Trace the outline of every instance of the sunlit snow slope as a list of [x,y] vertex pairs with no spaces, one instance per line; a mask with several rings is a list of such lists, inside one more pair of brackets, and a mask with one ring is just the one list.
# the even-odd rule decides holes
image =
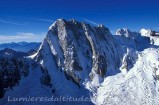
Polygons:
[[[108,77],[105,78],[104,81],[98,89],[97,87],[97,94],[94,99],[94,103],[101,105],[101,104],[106,105],[154,105],[158,105],[159,101],[159,85],[158,81],[159,77],[159,50],[158,46],[150,45],[149,44],[149,48],[145,48],[140,51],[139,52],[136,48],[135,52],[130,52],[132,53],[136,53],[137,58],[134,64],[131,68],[125,67],[127,68],[123,68],[121,67],[120,69],[122,72],[116,75]],[[150,36],[147,36],[152,38],[150,39],[157,39],[157,37],[153,37],[149,35],[149,33],[140,33],[145,36],[148,35]],[[145,46],[145,44],[142,40],[139,45],[138,43],[137,46]],[[126,34],[133,35],[133,33],[129,31],[127,34],[128,30],[125,30]],[[126,66],[129,66],[128,62],[126,62]],[[125,37],[125,33],[121,35],[124,35]],[[118,32],[116,33],[119,33],[119,29]],[[127,48],[131,49],[128,47],[127,47]],[[133,54],[129,55],[132,56],[132,55]],[[129,38],[131,37],[130,35]],[[125,69],[127,70],[122,70]],[[126,73],[124,72],[127,71]],[[143,32],[143,28],[142,31]]]

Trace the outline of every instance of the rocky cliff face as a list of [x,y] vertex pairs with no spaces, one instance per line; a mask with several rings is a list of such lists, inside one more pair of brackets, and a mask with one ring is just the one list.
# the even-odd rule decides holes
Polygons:
[[49,59],[45,59],[47,56],[51,57],[50,59],[53,59],[57,69],[60,71],[64,71],[67,77],[71,78],[75,83],[80,84],[80,81],[85,81],[86,77],[93,81],[95,78],[95,81],[100,82],[101,82],[103,77],[106,77],[106,75],[111,75],[116,73],[120,71],[118,69],[120,65],[121,55],[119,50],[119,46],[110,32],[109,29],[102,25],[96,26],[92,26],[88,24],[76,21],[74,19],[67,21],[63,19],[59,19],[50,27],[46,37],[43,42],[36,57],[37,60],[46,68],[50,71],[54,72],[55,71],[47,67],[45,63]]

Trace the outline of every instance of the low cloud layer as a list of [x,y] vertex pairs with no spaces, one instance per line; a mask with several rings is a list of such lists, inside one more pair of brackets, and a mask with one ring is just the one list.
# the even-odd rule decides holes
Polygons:
[[15,42],[27,41],[28,42],[42,42],[46,34],[45,33],[39,34],[29,33],[25,33],[19,32],[21,33],[17,33],[16,35],[0,35],[0,43],[4,43]]

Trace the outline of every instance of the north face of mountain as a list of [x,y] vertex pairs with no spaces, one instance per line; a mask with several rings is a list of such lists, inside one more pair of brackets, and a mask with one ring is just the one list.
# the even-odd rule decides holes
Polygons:
[[[72,78],[72,80],[76,82],[74,83],[80,84],[81,82],[79,81],[84,81],[84,79],[88,78],[88,74],[89,75],[89,79],[96,82],[101,82],[103,77],[107,75],[111,75],[116,73],[120,71],[116,68],[119,68],[121,55],[119,52],[118,46],[119,46],[116,42],[114,38],[111,34],[108,28],[107,28],[102,25],[96,26],[92,26],[88,24],[76,21],[74,19],[67,21],[63,19],[58,19],[50,28],[47,35],[42,44],[37,56],[36,57],[39,62],[41,62],[42,65],[48,69],[51,69],[49,68],[48,67],[47,62],[49,62],[55,65],[55,70],[57,70],[62,71],[65,73],[66,77]],[[53,72],[54,70],[47,70]],[[53,60],[48,60],[51,59]]]

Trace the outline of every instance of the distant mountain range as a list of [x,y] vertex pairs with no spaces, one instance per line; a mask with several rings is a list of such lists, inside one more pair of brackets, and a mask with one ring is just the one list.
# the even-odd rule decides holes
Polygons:
[[6,48],[7,48],[17,51],[25,52],[29,52],[31,50],[37,50],[39,47],[41,43],[39,42],[28,42],[22,41],[24,42],[19,42],[15,43],[17,42],[5,43],[0,44],[0,50],[2,50]]
[[29,54],[25,52],[16,51],[11,49],[5,48],[4,50],[0,50],[0,58],[21,58],[25,56],[28,56]]

